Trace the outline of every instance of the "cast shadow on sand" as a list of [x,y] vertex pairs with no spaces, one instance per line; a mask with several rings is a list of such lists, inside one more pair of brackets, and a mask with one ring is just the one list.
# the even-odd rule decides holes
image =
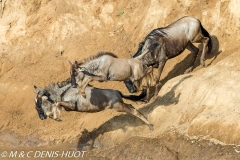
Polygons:
[[[161,80],[161,83],[164,84],[169,80],[180,75],[184,74],[184,71],[188,68],[192,58],[192,54],[190,52],[182,61],[176,64],[172,70],[168,73],[166,77]],[[212,43],[212,49],[210,53],[206,55],[205,59],[212,59],[210,63],[206,63],[206,67],[210,66],[215,60],[222,51],[219,51],[219,41],[217,37],[213,35],[212,37],[211,35]],[[198,54],[197,58],[196,58],[193,70],[193,72],[196,67],[200,66],[200,58],[201,54]],[[200,43],[197,47],[199,48],[199,53],[201,53],[203,48],[201,44]],[[165,67],[164,69],[166,69]]]
[[[129,127],[133,127],[145,125],[147,128],[147,125],[142,121],[138,118],[132,115],[128,114],[121,114],[121,115],[113,117],[101,125],[97,128],[91,131],[84,129],[80,138],[79,139],[77,148],[80,150],[85,149],[90,149],[94,148],[94,143],[96,138],[100,135],[104,134],[104,133],[116,130],[121,129],[126,132],[128,126]],[[138,110],[146,117],[156,108],[159,106],[167,106],[178,103],[180,96],[180,94],[176,95],[175,93],[175,89],[185,80],[193,76],[189,75],[188,75],[187,76],[181,79],[177,84],[173,86],[171,90],[161,97],[157,97],[154,101],[149,104],[146,105],[142,108]]]
[[168,106],[173,104],[175,104],[173,105],[178,104],[181,93],[180,93],[176,95],[175,92],[176,88],[184,81],[189,78],[193,76],[191,75],[187,75],[181,79],[178,83],[171,88],[171,90],[162,96],[160,97],[159,95],[152,103],[148,104],[147,104],[142,108],[138,110],[145,115],[149,115],[153,110],[159,106]]

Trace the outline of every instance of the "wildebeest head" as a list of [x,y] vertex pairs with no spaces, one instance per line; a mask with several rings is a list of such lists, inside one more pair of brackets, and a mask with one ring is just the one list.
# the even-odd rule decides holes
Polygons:
[[76,82],[76,77],[78,73],[77,69],[78,71],[78,65],[76,60],[74,63],[71,63],[69,60],[70,67],[70,71],[71,85],[73,88],[77,88],[78,84]]
[[52,106],[52,104],[51,100],[48,100],[50,95],[49,94],[48,92],[43,89],[39,88],[35,86],[34,85],[34,89],[36,90],[35,105],[35,108],[37,111],[40,119],[42,120],[46,119],[48,114],[48,110],[50,110]]
[[[132,57],[130,58],[135,58],[141,55],[141,54],[145,54],[152,51],[157,47],[159,46],[159,42],[158,44],[157,42],[152,44],[149,46],[147,51],[144,52],[146,53],[142,53],[142,50],[145,43],[145,41],[144,41],[140,43],[139,42],[139,47],[137,52],[133,55],[129,55]],[[129,92],[132,93],[137,92],[137,88],[132,81],[128,79],[129,80],[125,80],[124,82]]]

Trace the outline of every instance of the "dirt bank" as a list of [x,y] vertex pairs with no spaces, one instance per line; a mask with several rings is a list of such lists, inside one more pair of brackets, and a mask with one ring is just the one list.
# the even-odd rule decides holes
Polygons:
[[115,147],[103,150],[97,151],[93,150],[87,153],[87,157],[93,157],[93,159],[151,159],[172,160],[176,160],[181,159],[185,160],[200,159],[209,159],[213,160],[226,159],[236,160],[240,158],[238,151],[238,147],[231,145],[223,145],[215,143],[211,141],[205,140],[200,138],[196,139],[192,139],[186,136],[183,136],[178,133],[174,131],[171,131],[161,136],[154,138],[139,137],[134,136],[121,143],[121,144]]

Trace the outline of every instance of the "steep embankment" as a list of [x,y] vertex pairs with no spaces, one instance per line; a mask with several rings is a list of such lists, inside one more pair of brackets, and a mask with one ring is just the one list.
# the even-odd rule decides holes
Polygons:
[[[124,141],[128,138],[135,135],[153,138],[161,135],[166,131],[173,129],[178,131],[182,134],[193,137],[202,137],[206,139],[215,139],[225,143],[239,144],[238,126],[239,112],[239,77],[239,52],[238,43],[240,39],[239,19],[240,15],[238,7],[240,3],[236,0],[226,1],[201,1],[195,2],[189,0],[171,1],[164,2],[156,0],[135,2],[135,1],[123,1],[119,2],[102,0],[97,2],[93,1],[37,0],[27,3],[21,0],[16,1],[2,0],[0,4],[0,40],[1,44],[0,51],[0,98],[1,102],[0,109],[1,113],[0,122],[0,135],[5,141],[9,141],[13,138],[22,138],[11,143],[18,145],[33,145],[46,144],[52,142],[75,142],[80,138],[79,142],[86,142],[87,138],[81,137],[82,131],[86,129],[84,133],[89,134],[96,138],[94,145],[100,148],[111,147]],[[182,75],[188,64],[188,50],[180,56],[168,61],[161,78],[163,83],[167,82],[163,87],[157,99],[145,106],[138,103],[131,103],[142,111],[155,126],[154,132],[150,132],[143,123],[131,116],[111,111],[106,111],[98,113],[62,113],[62,124],[51,120],[40,121],[34,108],[34,92],[33,85],[44,86],[68,78],[68,60],[79,60],[94,54],[101,50],[113,52],[121,58],[126,58],[137,50],[138,44],[152,29],[166,25],[185,15],[195,16],[200,19],[203,25],[212,36],[213,44],[213,52],[207,56],[206,63],[209,67],[202,69],[199,65],[199,59],[192,74]],[[128,93],[122,82],[108,82],[106,83],[94,83],[94,85],[103,88],[113,88]],[[107,139],[112,141],[104,141]]]

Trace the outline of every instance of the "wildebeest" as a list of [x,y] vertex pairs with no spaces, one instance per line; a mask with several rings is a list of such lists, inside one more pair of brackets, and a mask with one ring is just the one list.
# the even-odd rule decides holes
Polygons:
[[57,116],[57,110],[60,114],[60,110],[62,106],[66,111],[90,112],[96,112],[101,111],[107,109],[113,109],[119,112],[124,112],[129,113],[139,118],[143,121],[152,129],[153,125],[149,123],[147,119],[136,109],[130,104],[124,103],[122,98],[133,100],[139,100],[144,97],[146,93],[142,93],[141,95],[137,96],[132,95],[128,96],[122,94],[120,91],[108,89],[100,89],[89,86],[85,87],[86,99],[82,96],[77,88],[72,88],[71,86],[70,79],[68,79],[67,82],[63,82],[61,86],[54,83],[43,89],[38,87],[34,86],[36,93],[35,102],[39,117],[42,120],[46,119],[49,116],[58,121],[61,121]]
[[127,79],[128,79],[132,82],[141,81],[147,74],[152,72],[152,66],[148,67],[145,65],[143,65],[141,61],[136,58],[123,59],[117,58],[117,56],[112,53],[108,52],[99,52],[98,54],[91,57],[79,63],[74,63],[74,65],[72,65],[70,75],[71,73],[71,77],[72,87],[76,87],[76,81],[76,77],[80,77],[78,73],[83,73],[88,76],[85,76],[81,78],[77,78],[78,82],[77,83],[81,83],[81,85],[79,85],[81,89],[81,94],[84,95],[84,91],[89,82],[93,80],[104,81],[123,81]]
[[[177,20],[171,24],[165,27],[155,29],[150,32],[146,37],[143,42],[140,43],[138,50],[135,55],[133,55],[134,60],[136,58],[141,59],[144,65],[157,67],[158,69],[157,75],[155,77],[155,84],[152,85],[160,84],[159,81],[162,71],[167,60],[175,57],[182,53],[186,48],[191,52],[193,56],[192,60],[188,69],[186,69],[185,73],[191,72],[193,69],[194,63],[198,54],[199,49],[191,43],[203,43],[203,48],[200,60],[200,64],[205,67],[205,54],[211,51],[212,47],[212,43],[211,38],[209,34],[203,27],[199,19],[192,17],[186,16]],[[126,86],[130,92],[137,92],[136,88],[130,79],[125,81]],[[152,50],[147,49],[152,45],[155,46]],[[159,93],[156,89],[155,96]]]
[[[81,90],[87,86],[89,81],[90,80],[92,80],[92,77],[95,77],[91,75],[90,76],[88,72],[80,71],[78,66],[82,64],[81,62],[79,63],[76,61],[73,63],[69,61],[70,67],[71,84],[73,88],[76,88],[77,86],[81,86]],[[152,69],[153,68],[149,69],[144,77],[138,80],[135,80],[135,84],[139,87],[137,88],[141,88],[143,93],[145,93],[146,96],[141,99],[141,101],[148,102],[150,96],[149,91],[150,87],[152,83]],[[82,91],[81,93],[84,98],[85,96],[85,92]],[[94,80],[99,80],[100,82],[103,80],[96,79]],[[135,95],[131,96],[134,97],[134,96]],[[88,82],[86,82],[87,80]],[[133,98],[132,100],[134,100]]]

